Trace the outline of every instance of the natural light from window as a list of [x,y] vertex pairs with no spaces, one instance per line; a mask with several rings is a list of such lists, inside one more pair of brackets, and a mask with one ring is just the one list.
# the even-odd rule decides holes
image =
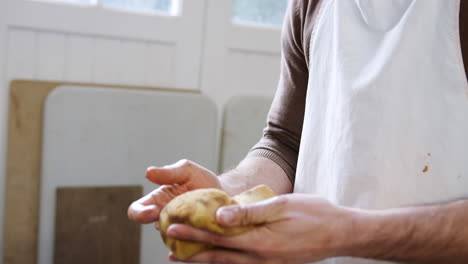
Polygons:
[[176,14],[175,5],[176,0],[102,0],[103,6],[106,6],[131,10],[138,11],[154,11],[172,14]]
[[256,25],[277,27],[281,27],[286,9],[287,8],[288,0],[232,0],[232,18],[234,23],[239,24],[249,24]]
[[59,2],[72,3],[87,4],[91,4],[95,1],[91,0],[42,0],[45,2]]
[[85,4],[106,7],[139,12],[155,12],[162,13],[170,15],[176,15],[178,11],[178,2],[181,0],[41,0],[47,2],[61,2],[66,3]]

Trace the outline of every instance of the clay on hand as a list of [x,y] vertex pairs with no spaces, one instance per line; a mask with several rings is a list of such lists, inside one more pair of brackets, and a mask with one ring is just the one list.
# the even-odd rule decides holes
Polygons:
[[188,224],[194,227],[225,235],[237,235],[247,231],[253,228],[253,226],[246,226],[231,228],[222,227],[217,224],[216,217],[216,212],[219,207],[231,205],[240,205],[258,202],[275,196],[275,193],[268,187],[264,185],[260,185],[231,198],[224,192],[218,189],[200,189],[188,192],[178,196],[166,205],[161,212],[159,221],[160,227],[160,233],[167,248],[172,251],[173,255],[180,260],[184,260],[199,252],[213,248],[214,246],[209,244],[190,241],[177,240],[166,235],[167,230],[170,225],[175,223]]

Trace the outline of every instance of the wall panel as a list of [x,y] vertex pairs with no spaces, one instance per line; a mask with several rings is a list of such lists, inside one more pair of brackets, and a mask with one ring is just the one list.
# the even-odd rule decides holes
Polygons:
[[65,54],[65,43],[66,35],[60,33],[40,32],[36,35],[37,37],[37,58],[35,66],[35,70],[37,74],[37,78],[41,80],[64,80],[64,70],[66,65]]
[[79,35],[73,35],[69,34],[66,39],[66,49],[65,54],[67,62],[65,66],[65,75],[64,77],[65,81],[74,82],[86,82],[84,83],[92,82],[94,74],[93,73],[94,66],[95,46],[95,39],[94,37]]
[[18,78],[31,79],[36,77],[37,41],[37,33],[33,31],[12,28],[8,32],[7,57],[6,59],[8,63],[7,66],[7,79]]
[[273,95],[276,90],[279,78],[280,70],[280,58],[279,54],[270,53],[250,52],[230,49],[225,54],[225,62],[217,68],[225,70],[218,73],[223,77],[213,77],[220,79],[218,87],[207,87],[206,92],[216,100],[219,105],[224,105],[227,100],[233,96],[237,95],[248,94]]
[[228,53],[228,58],[226,64],[228,73],[227,78],[227,83],[230,87],[229,90],[237,93],[248,92],[266,93],[271,94],[276,88],[280,72],[280,56],[276,54],[249,52],[230,50]]
[[176,88],[176,45],[172,44],[132,40],[47,32],[22,29],[9,29],[8,56],[8,79],[36,79],[43,80],[126,85],[172,87]]
[[145,84],[149,86],[156,86],[169,87],[174,86],[175,78],[175,55],[176,51],[174,46],[161,44],[152,43],[148,43],[147,48],[145,66]]
[[135,41],[125,40],[121,42],[121,52],[119,60],[120,61],[119,66],[123,73],[121,76],[120,82],[130,85],[140,85],[144,84],[145,80],[145,65],[146,43],[142,41]]
[[94,76],[94,81],[97,83],[104,83],[115,84],[119,83],[120,75],[124,73],[122,68],[120,59],[121,45],[120,40],[116,39],[102,38],[97,38],[95,42],[95,55]]

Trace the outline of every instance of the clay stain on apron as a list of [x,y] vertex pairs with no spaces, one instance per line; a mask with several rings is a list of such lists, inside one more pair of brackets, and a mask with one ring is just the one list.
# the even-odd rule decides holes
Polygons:
[[[425,165],[422,171],[424,173],[428,172],[429,168],[429,166],[427,165]],[[428,157],[431,157],[432,155],[429,151],[427,154]]]
[[428,172],[429,168],[427,165],[423,168],[422,172],[424,173]]

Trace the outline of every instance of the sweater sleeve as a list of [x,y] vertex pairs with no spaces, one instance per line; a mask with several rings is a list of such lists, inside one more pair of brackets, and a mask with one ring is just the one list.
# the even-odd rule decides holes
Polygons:
[[305,109],[305,101],[309,76],[308,66],[309,54],[308,48],[312,31],[312,21],[318,1],[308,0],[292,0],[289,5],[283,26],[282,37],[281,75],[275,96],[267,118],[267,125],[263,132],[263,136],[260,140],[250,151],[247,157],[265,157],[275,162],[285,171],[292,183],[294,183],[296,167],[298,155]]
[[465,70],[466,75],[468,81],[468,4],[466,0],[460,2],[459,26],[460,36],[461,48]]

